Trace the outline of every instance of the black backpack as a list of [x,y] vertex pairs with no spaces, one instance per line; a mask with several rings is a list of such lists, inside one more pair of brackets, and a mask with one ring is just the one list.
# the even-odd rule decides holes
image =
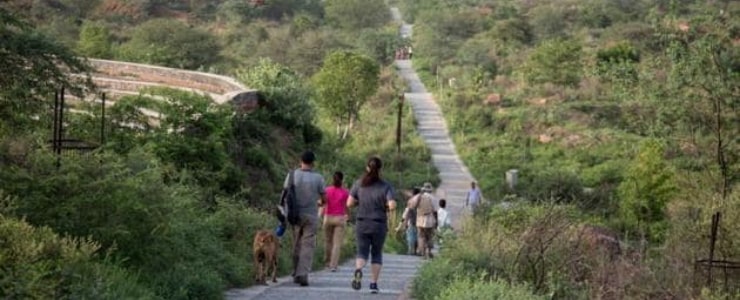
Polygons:
[[284,224],[286,221],[292,225],[297,225],[300,219],[299,214],[297,207],[297,199],[295,189],[294,179],[294,175],[295,171],[289,172],[288,187],[283,189],[282,193],[279,207],[281,211],[278,215],[280,222]]

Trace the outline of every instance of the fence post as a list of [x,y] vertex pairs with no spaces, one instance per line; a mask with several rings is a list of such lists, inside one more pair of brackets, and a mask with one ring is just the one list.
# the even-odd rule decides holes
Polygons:
[[511,191],[514,191],[516,187],[518,180],[518,170],[516,169],[511,169],[507,171],[505,176],[507,185]]

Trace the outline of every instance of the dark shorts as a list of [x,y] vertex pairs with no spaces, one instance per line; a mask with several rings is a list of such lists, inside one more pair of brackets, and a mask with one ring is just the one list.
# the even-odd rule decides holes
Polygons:
[[[371,264],[382,264],[382,255],[384,244],[386,238],[387,230],[375,230],[371,231],[363,230],[365,231],[358,230],[356,233],[357,253],[356,257],[366,260],[371,256]],[[379,226],[378,229],[382,229],[386,226]]]

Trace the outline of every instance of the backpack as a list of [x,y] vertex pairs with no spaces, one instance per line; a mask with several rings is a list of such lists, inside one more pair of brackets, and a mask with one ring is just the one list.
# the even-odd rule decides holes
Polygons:
[[280,209],[280,213],[278,217],[281,223],[287,222],[292,225],[297,225],[300,219],[297,207],[297,199],[295,189],[294,179],[294,175],[295,171],[289,172],[288,187],[284,188],[282,192],[279,208]]

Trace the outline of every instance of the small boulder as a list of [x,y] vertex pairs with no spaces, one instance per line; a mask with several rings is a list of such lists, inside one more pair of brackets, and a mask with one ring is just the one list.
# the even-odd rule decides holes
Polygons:
[[501,95],[496,93],[491,93],[493,94],[489,94],[484,101],[484,104],[489,105],[495,106],[500,104],[502,100],[502,99]]

